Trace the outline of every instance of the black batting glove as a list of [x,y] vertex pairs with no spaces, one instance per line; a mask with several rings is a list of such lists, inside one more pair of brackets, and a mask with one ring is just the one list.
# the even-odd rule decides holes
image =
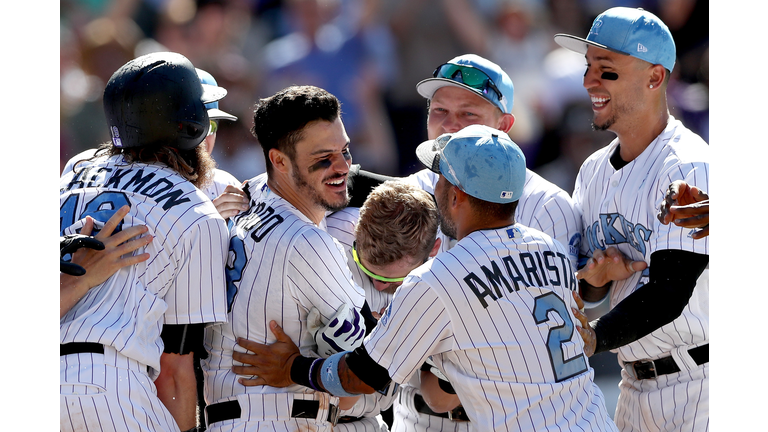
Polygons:
[[105,247],[102,242],[92,237],[79,234],[72,234],[60,237],[60,272],[74,276],[80,276],[86,273],[86,270],[81,266],[63,260],[63,257],[68,254],[71,254],[82,247],[85,247],[96,250],[103,250]]

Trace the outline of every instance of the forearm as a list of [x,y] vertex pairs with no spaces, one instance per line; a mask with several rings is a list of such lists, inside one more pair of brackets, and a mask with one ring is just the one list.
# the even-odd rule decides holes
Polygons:
[[62,273],[60,276],[60,319],[87,293],[90,288],[86,282],[80,277],[67,275]]
[[391,380],[385,369],[371,360],[362,346],[352,352],[347,352],[339,358],[332,360],[333,356],[328,359],[315,359],[299,356],[294,357],[290,366],[290,377],[292,382],[320,391],[328,392],[337,396],[343,396],[365,394],[371,394],[378,390],[385,389]]
[[162,353],[161,358],[161,372],[155,382],[159,398],[173,416],[181,430],[185,431],[196,426],[197,385],[194,370],[193,353],[183,355],[167,353]]
[[450,411],[459,406],[461,403],[457,395],[445,392],[440,386],[440,379],[429,371],[420,371],[420,390],[424,400],[432,411],[439,413]]
[[687,305],[699,277],[708,264],[708,256],[685,251],[675,251],[666,250],[655,252],[651,257],[649,282],[625,298],[609,312],[591,324],[595,331],[597,343],[595,353],[606,351],[626,345],[643,337],[671,322],[679,316]]
[[611,282],[599,287],[594,286],[584,279],[580,279],[579,282],[579,288],[581,297],[584,301],[592,303],[599,302],[607,295],[609,291],[611,286]]

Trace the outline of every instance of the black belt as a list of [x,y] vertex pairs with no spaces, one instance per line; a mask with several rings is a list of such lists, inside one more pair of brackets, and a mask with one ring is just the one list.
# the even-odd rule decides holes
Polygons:
[[[216,422],[240,418],[241,414],[241,409],[238,400],[232,400],[206,406],[207,422],[208,426]],[[291,415],[292,418],[308,418],[313,419],[317,418],[320,402],[316,400],[304,400],[294,399]],[[339,420],[340,409],[335,405],[331,404],[330,405],[327,421],[335,426]]]
[[[60,356],[63,356],[71,354],[90,353],[104,354],[105,350],[103,345],[98,343],[82,342],[71,342],[73,343],[60,344]],[[146,366],[147,374],[150,374],[150,366]]]
[[462,406],[459,406],[450,411],[443,413],[437,413],[431,410],[420,394],[414,392],[414,406],[417,411],[424,414],[445,418],[455,421],[471,421]]
[[98,343],[78,342],[72,342],[74,343],[60,344],[60,356],[63,356],[71,354],[88,353],[95,353],[104,354],[104,346]]
[[[648,379],[654,379],[662,375],[680,372],[680,370],[672,356],[668,356],[654,360],[641,360],[633,362],[625,362],[624,365],[625,370],[639,380]],[[708,344],[691,349],[687,352],[698,366],[709,362],[708,349]]]

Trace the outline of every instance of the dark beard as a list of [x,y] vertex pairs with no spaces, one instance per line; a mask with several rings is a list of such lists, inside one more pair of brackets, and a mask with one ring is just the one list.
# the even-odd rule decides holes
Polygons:
[[615,124],[616,119],[615,117],[611,117],[606,121],[602,124],[598,125],[593,122],[592,125],[592,130],[595,131],[605,131],[609,129],[613,124]]
[[448,212],[447,208],[445,208],[446,203],[448,199],[448,187],[444,188],[440,198],[440,202],[438,204],[438,219],[439,225],[441,232],[451,238],[456,239],[457,237],[456,231],[456,227],[452,220],[446,219]]
[[298,188],[302,191],[310,196],[313,202],[322,207],[324,210],[332,212],[341,210],[347,207],[350,199],[348,192],[343,202],[338,204],[334,204],[330,203],[321,197],[314,188],[310,186],[303,175],[299,171],[298,167],[291,161],[293,172],[292,176]]

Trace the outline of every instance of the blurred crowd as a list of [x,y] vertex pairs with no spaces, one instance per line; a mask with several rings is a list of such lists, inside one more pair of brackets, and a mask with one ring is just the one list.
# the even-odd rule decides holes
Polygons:
[[571,193],[577,172],[584,158],[613,139],[613,133],[591,131],[591,108],[581,80],[585,69],[585,59],[554,44],[553,34],[564,33],[586,36],[595,16],[611,6],[641,7],[658,15],[669,26],[677,45],[678,60],[668,90],[670,113],[708,141],[708,89],[709,1],[700,0],[61,0],[60,167],[75,154],[109,140],[101,99],[104,86],[114,71],[130,59],[150,52],[168,50],[186,55],[196,67],[209,71],[228,92],[219,108],[240,117],[238,121],[221,123],[213,156],[220,167],[242,181],[265,171],[262,151],[250,133],[253,102],[291,84],[312,84],[328,90],[341,100],[344,122],[350,137],[353,160],[367,170],[390,175],[407,175],[420,168],[413,149],[426,138],[426,101],[414,90],[418,81],[430,77],[437,66],[458,55],[474,52],[499,64],[512,78],[515,88],[513,113],[517,119],[509,135],[525,152],[529,168]]

